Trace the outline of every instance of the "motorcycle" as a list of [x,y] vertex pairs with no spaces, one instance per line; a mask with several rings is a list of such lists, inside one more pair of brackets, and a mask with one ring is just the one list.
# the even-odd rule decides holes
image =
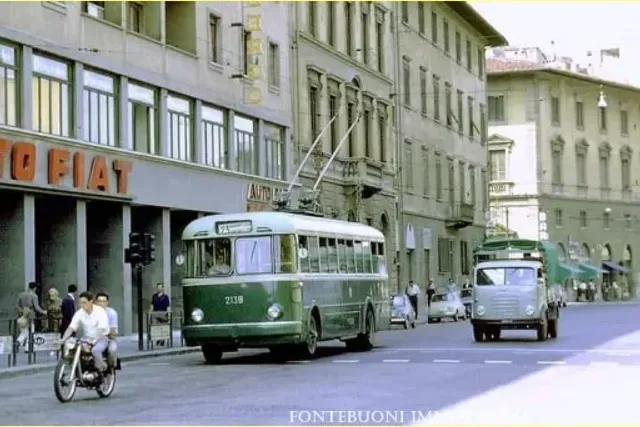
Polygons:
[[[90,390],[95,390],[101,398],[107,398],[112,394],[115,388],[116,378],[116,370],[120,369],[119,359],[116,366],[108,366],[107,370],[101,376],[95,365],[92,353],[92,343],[81,339],[70,339],[66,341],[63,350],[63,355],[60,359],[55,369],[54,376],[54,389],[57,399],[62,403],[70,402],[73,398],[78,386]],[[64,373],[68,367],[68,373]]]

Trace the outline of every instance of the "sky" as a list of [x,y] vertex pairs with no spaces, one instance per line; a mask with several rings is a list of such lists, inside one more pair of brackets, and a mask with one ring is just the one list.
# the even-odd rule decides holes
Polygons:
[[505,36],[512,46],[536,46],[549,53],[551,47],[551,40],[555,42],[555,54],[577,58],[585,56],[587,50],[597,50],[617,47],[621,49],[621,65],[626,69],[640,70],[640,46],[634,38],[635,30],[640,14],[640,3],[626,2],[525,2],[516,1],[512,2],[471,2],[473,7],[500,32]]

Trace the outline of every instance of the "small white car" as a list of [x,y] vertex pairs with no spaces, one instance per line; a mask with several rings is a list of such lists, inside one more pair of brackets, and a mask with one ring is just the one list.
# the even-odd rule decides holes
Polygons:
[[405,294],[391,296],[391,316],[390,321],[391,325],[402,325],[405,329],[409,329],[409,325],[413,328],[415,328],[415,313],[409,299]]
[[428,309],[428,323],[438,322],[445,318],[449,318],[455,321],[467,319],[464,305],[456,292],[447,292],[445,293],[437,293],[432,296],[430,306]]

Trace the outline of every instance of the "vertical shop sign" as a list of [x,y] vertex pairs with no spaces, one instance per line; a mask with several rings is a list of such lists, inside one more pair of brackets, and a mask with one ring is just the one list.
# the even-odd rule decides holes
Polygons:
[[[250,38],[247,43],[246,49],[246,53],[249,57],[247,74],[250,79],[257,81],[262,78],[262,73],[261,58],[263,54],[263,41],[261,37],[262,27],[262,14],[260,13],[261,2],[257,1],[246,2],[246,6],[251,9],[252,13],[248,13],[246,19],[246,30],[250,33]],[[263,97],[261,88],[259,87],[247,87],[245,99],[250,104],[256,105],[262,103]]]

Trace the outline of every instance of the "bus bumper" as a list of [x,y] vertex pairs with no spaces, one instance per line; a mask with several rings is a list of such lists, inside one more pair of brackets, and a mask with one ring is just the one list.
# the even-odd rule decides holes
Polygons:
[[484,319],[471,319],[472,326],[477,327],[483,328],[488,327],[498,327],[501,329],[512,329],[516,330],[527,329],[536,329],[539,324],[541,324],[542,320],[538,318],[534,319],[513,319],[515,320],[507,319],[494,320]]
[[183,327],[182,334],[188,346],[196,346],[204,344],[215,344],[226,347],[262,347],[270,345],[296,343],[300,341],[302,335],[303,321],[277,321],[275,322],[260,322],[225,324],[191,325]]

